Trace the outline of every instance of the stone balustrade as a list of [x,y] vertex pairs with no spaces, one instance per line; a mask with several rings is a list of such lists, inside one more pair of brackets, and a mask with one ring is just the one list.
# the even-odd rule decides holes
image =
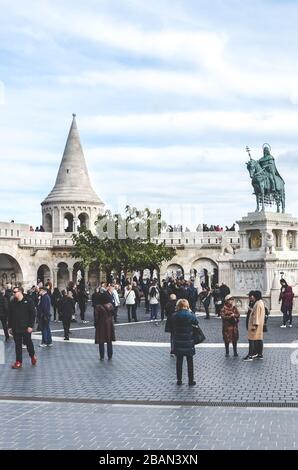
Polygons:
[[159,237],[156,241],[156,243],[165,242],[166,245],[173,246],[209,246],[216,247],[221,245],[223,241],[228,244],[238,247],[240,244],[240,240],[238,232],[232,231],[219,232],[213,231],[215,232],[162,232]]

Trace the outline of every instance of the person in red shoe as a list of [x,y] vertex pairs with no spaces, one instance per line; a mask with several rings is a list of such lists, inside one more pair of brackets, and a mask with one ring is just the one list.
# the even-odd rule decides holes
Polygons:
[[18,369],[22,367],[22,347],[23,341],[26,346],[31,360],[32,365],[35,365],[37,361],[35,354],[34,346],[31,337],[35,321],[36,314],[36,310],[33,302],[30,298],[23,295],[23,287],[14,287],[13,292],[13,299],[9,305],[8,326],[14,337],[16,354],[16,360],[12,367],[14,369]]

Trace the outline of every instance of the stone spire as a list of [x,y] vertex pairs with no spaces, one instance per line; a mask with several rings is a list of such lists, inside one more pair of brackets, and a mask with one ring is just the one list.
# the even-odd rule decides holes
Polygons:
[[74,114],[63,155],[54,187],[52,190],[42,203],[42,205],[52,203],[72,203],[95,204],[103,204],[99,197],[96,194],[91,185],[85,160],[76,121],[76,115]]

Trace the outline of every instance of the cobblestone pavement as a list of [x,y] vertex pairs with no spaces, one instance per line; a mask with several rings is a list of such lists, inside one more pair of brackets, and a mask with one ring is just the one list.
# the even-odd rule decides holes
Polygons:
[[90,404],[6,402],[0,401],[0,420],[1,426],[0,449],[45,449],[135,450],[197,450],[212,449],[216,450],[227,449],[297,449],[298,425],[298,410],[218,408],[172,406],[172,407],[105,405]]
[[[223,348],[214,348],[198,349],[194,361],[197,386],[190,389],[186,383],[186,363],[184,367],[184,385],[180,387],[176,385],[175,370],[175,358],[170,357],[168,348],[133,346],[114,346],[113,360],[99,361],[97,346],[92,344],[67,343],[63,342],[54,342],[53,348],[37,348],[38,364],[35,368],[30,365],[28,354],[24,351],[23,369],[15,371],[9,368],[14,359],[14,343],[6,344],[6,364],[1,365],[1,396],[38,397],[56,397],[72,399],[94,399],[108,401],[117,401],[121,400],[157,402],[177,402],[194,404],[210,402],[223,403],[255,403],[298,404],[298,364],[291,359],[296,350],[285,348],[281,349],[267,348],[263,361],[255,360],[250,363],[243,362],[240,357],[225,358]],[[247,352],[242,350],[243,355]]]
[[[138,316],[141,322],[131,324],[123,323],[116,324],[116,339],[122,341],[165,342],[169,342],[169,334],[164,332],[165,326],[165,322],[149,322],[150,315],[144,313],[144,308],[140,307]],[[298,340],[298,317],[294,317],[292,328],[281,329],[282,317],[270,317],[268,325],[268,332],[264,335],[265,343],[289,343]],[[209,321],[204,319],[204,315],[199,312],[199,323],[205,334],[207,343],[222,343],[222,321],[212,316]],[[90,338],[94,339],[93,316],[92,306],[88,306],[86,318],[90,322],[86,325],[79,322],[71,324],[72,338]],[[245,318],[242,317],[239,324],[240,342],[247,343],[247,336]],[[62,323],[56,323],[52,322],[51,327],[54,332],[55,336],[63,336],[63,331]],[[119,312],[119,316],[120,322],[127,322],[126,310],[122,307]]]
[[[296,339],[297,328],[279,329],[281,318],[271,318],[264,360],[245,363],[240,358],[225,358],[221,335],[221,321],[214,319],[200,322],[208,339],[198,350],[194,360],[197,385],[191,388],[187,386],[186,363],[184,367],[184,385],[177,387],[175,376],[175,358],[170,357],[169,348],[158,343],[169,341],[169,335],[164,333],[164,328],[153,323],[122,325],[116,325],[117,338],[128,341],[127,345],[114,344],[113,360],[99,361],[97,346],[89,343],[94,334],[93,328],[85,328],[73,332],[72,337],[80,336],[79,343],[73,342],[66,343],[58,337],[52,348],[38,349],[39,341],[34,340],[39,361],[35,368],[30,365],[28,354],[24,351],[23,369],[15,371],[9,367],[14,360],[14,341],[5,344],[5,364],[0,365],[0,448],[27,448],[142,449],[161,449],[290,448],[297,448],[298,374],[298,345],[288,344]],[[241,340],[246,343],[244,318],[241,322]],[[52,329],[61,329],[61,323],[52,323]],[[245,344],[239,351],[242,358],[246,353]],[[139,342],[145,341],[152,343],[142,346]],[[92,314],[89,307],[88,318]]]

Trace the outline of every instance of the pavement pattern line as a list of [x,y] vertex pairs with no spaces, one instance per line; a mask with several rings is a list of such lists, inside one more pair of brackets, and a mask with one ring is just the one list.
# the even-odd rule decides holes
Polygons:
[[219,408],[239,408],[252,409],[261,408],[265,410],[274,408],[279,409],[291,408],[298,409],[298,402],[291,402],[287,403],[281,402],[267,402],[265,405],[264,402],[256,402],[218,401],[191,400],[185,401],[176,401],[173,405],[173,401],[147,400],[119,400],[109,399],[111,400],[90,398],[91,399],[74,398],[30,396],[32,397],[19,396],[0,396],[0,403],[14,402],[31,403],[45,404],[54,403],[60,403],[95,404],[106,405],[129,406],[137,407],[140,406],[166,408],[194,407]]
[[[116,346],[127,346],[140,347],[169,348],[170,343],[156,342],[147,342],[125,341],[115,341],[113,344]],[[80,338],[72,338],[68,341],[65,341],[63,337],[58,337],[52,336],[52,342],[61,342],[71,344],[77,343],[84,344],[94,344],[94,339]],[[285,343],[264,343],[264,348],[279,348],[294,349],[298,348],[298,340],[297,342]],[[223,348],[225,344],[221,343],[204,343],[196,346],[196,348],[202,349],[209,348]],[[248,348],[248,343],[238,343],[237,348]],[[40,335],[32,334],[32,339],[40,339]]]

